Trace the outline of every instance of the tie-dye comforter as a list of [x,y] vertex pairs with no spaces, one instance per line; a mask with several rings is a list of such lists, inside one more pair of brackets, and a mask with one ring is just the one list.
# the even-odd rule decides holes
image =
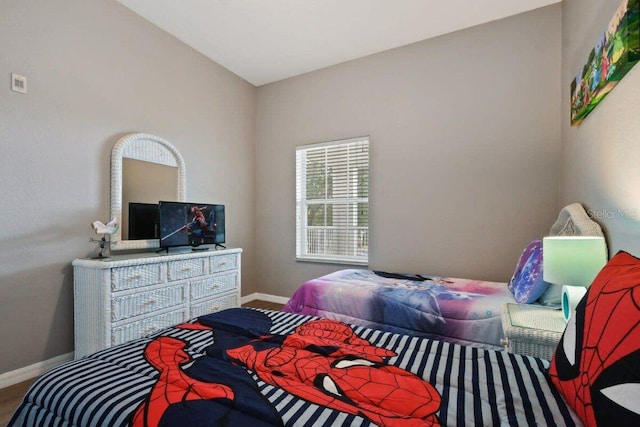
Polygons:
[[501,349],[500,340],[504,337],[501,321],[501,306],[506,302],[516,303],[505,283],[453,278],[428,276],[426,280],[410,280],[384,277],[369,270],[347,269],[308,281],[295,292],[282,311],[317,316],[398,333],[410,334],[490,349]]

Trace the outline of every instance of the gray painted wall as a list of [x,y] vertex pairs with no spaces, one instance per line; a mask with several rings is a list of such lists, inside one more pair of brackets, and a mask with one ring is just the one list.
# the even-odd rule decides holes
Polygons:
[[[243,247],[243,295],[258,291],[287,297],[303,281],[341,266],[294,262],[294,146],[301,144],[368,134],[372,144],[371,208],[371,267],[377,268],[507,280],[525,243],[546,233],[558,210],[558,168],[560,144],[560,6],[553,6],[265,86],[257,89],[111,0],[42,2],[35,0],[0,0],[0,75],[8,79],[0,91],[0,341],[13,344],[0,346],[0,374],[73,350],[72,259],[94,254],[90,221],[109,218],[109,153],[114,142],[125,133],[141,131],[156,134],[174,143],[186,158],[189,199],[227,203],[229,245]],[[19,95],[8,90],[11,71],[29,77],[29,95]]]
[[256,251],[256,272],[261,292],[289,296],[304,281],[342,266],[295,262],[294,146],[298,145],[370,134],[371,148],[370,208],[370,267],[376,269],[449,275],[504,281],[509,280],[520,252],[531,239],[545,235],[558,213],[558,175],[560,152],[561,7],[556,5],[353,61],[257,88],[257,136]]
[[562,98],[562,161],[560,193],[561,204],[579,200],[590,210],[605,230],[611,255],[622,248],[640,257],[640,169],[638,165],[640,157],[640,65],[636,65],[578,127],[570,127],[570,83],[584,64],[591,50],[608,25],[621,0],[563,0],[562,5],[562,56],[563,60],[561,88]]
[[[155,134],[172,142],[183,154],[187,168],[187,195],[190,200],[226,203],[229,246],[243,247],[243,293],[256,292],[251,266],[254,262],[255,124],[256,88],[111,0],[59,0],[52,2],[36,0],[0,0],[0,323],[0,374],[73,351],[72,259],[93,254],[95,246],[87,240],[94,236],[90,224],[94,219],[109,220],[109,158],[112,145],[125,133],[141,131]],[[28,76],[28,95],[9,91],[11,71]]]

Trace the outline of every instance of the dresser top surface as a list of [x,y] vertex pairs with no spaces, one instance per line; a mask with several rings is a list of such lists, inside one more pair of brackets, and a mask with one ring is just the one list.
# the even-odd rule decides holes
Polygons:
[[189,251],[175,251],[167,253],[160,253],[150,252],[115,255],[104,258],[86,258],[76,259],[71,263],[75,267],[87,267],[91,268],[104,269],[116,267],[175,261],[198,258],[208,258],[208,257],[238,254],[242,252],[242,248],[230,248],[217,250],[213,249],[207,250]]

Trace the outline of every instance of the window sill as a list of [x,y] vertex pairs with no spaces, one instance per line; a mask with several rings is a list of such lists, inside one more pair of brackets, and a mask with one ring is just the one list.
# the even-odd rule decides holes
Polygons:
[[313,263],[334,264],[345,265],[364,266],[368,266],[368,261],[362,261],[350,259],[332,259],[309,257],[296,257],[296,262],[308,262]]

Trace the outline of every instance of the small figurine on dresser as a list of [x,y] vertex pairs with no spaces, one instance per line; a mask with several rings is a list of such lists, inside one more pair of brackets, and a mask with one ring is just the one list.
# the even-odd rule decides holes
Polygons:
[[106,239],[106,235],[112,235],[118,230],[119,226],[117,217],[113,217],[107,224],[105,224],[99,221],[95,221],[91,224],[93,229],[96,234],[102,234],[102,239],[97,239],[91,238],[90,241],[92,242],[99,243],[100,250],[98,254],[95,258],[109,258],[105,253],[105,248],[110,241]]

